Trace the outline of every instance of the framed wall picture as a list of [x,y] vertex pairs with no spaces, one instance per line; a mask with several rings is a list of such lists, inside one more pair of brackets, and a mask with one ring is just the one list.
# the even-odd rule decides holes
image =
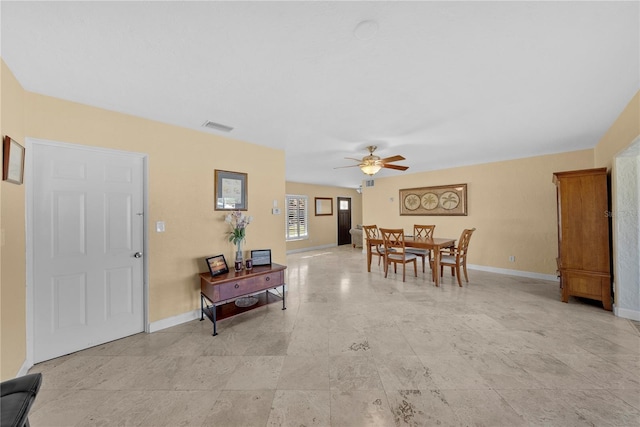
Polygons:
[[206,262],[210,272],[211,276],[216,276],[228,273],[229,271],[224,255],[220,254],[222,255],[217,255],[212,257],[206,258]]
[[315,216],[329,216],[333,215],[333,198],[318,197],[314,197],[315,205]]
[[267,265],[271,265],[271,253],[270,249],[265,249],[261,250],[251,250],[251,258],[253,262],[253,266]]
[[4,137],[3,146],[3,154],[4,158],[3,165],[3,180],[17,184],[23,184],[24,168],[25,148],[7,135]]
[[246,211],[248,208],[247,191],[247,174],[243,173],[220,170],[215,170],[215,210],[235,210]]
[[467,216],[467,184],[455,184],[449,185],[403,189],[399,190],[400,215],[444,216]]

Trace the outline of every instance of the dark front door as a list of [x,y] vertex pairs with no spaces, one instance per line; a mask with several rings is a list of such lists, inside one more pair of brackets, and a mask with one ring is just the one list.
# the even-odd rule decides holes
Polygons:
[[337,197],[338,211],[338,245],[351,244],[351,236],[349,232],[351,228],[351,198]]

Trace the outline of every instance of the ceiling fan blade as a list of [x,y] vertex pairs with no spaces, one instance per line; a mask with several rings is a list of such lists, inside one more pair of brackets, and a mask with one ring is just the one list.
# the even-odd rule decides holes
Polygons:
[[356,165],[342,166],[338,167],[334,167],[333,169],[344,168],[357,167],[361,165],[357,164]]
[[406,159],[402,156],[400,155],[397,155],[390,157],[379,160],[384,163],[390,162],[401,161],[399,160],[404,160]]
[[408,169],[410,167],[406,166],[405,166],[390,164],[385,163],[381,165],[383,168],[387,168],[392,169],[404,171]]

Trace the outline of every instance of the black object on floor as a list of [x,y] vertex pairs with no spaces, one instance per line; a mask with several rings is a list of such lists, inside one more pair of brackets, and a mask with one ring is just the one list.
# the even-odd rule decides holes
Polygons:
[[5,427],[29,427],[28,414],[42,383],[42,373],[36,373],[30,374],[0,383],[0,426]]

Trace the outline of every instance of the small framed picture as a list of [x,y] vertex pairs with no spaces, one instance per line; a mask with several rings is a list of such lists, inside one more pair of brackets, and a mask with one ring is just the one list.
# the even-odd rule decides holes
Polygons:
[[4,155],[3,172],[3,180],[17,184],[23,184],[25,149],[25,148],[7,135],[4,138],[3,157]]
[[214,170],[215,180],[215,210],[236,210],[245,211],[248,209],[247,190],[247,174],[245,173],[220,170]]
[[315,197],[315,216],[333,216],[333,199],[331,198],[319,197]]
[[271,265],[271,253],[270,249],[266,249],[262,250],[251,250],[251,257],[254,267],[264,265]]
[[228,273],[229,271],[224,255],[223,254],[207,258],[206,257],[206,262],[208,266],[211,276],[216,276]]

